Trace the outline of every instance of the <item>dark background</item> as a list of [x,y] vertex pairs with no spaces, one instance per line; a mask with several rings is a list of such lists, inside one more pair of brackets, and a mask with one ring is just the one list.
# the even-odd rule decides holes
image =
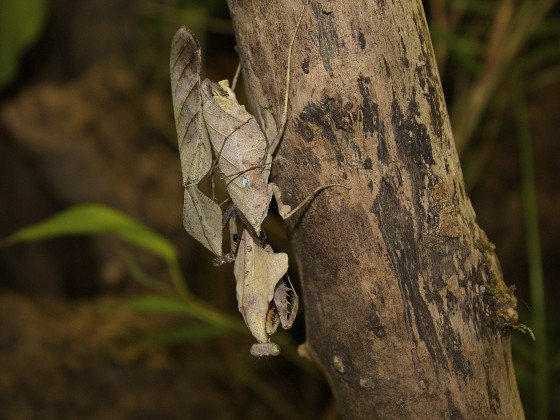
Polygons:
[[[16,70],[0,84],[0,239],[73,205],[89,202],[105,204],[139,220],[173,242],[179,251],[182,271],[191,290],[219,310],[238,318],[231,267],[210,268],[211,255],[188,237],[181,226],[182,190],[169,85],[169,48],[173,34],[181,24],[193,29],[203,44],[204,74],[213,80],[232,79],[237,63],[234,38],[225,2],[90,0],[36,0],[17,7],[6,1],[3,7],[22,8],[21,21],[0,20],[1,48],[37,14],[36,33],[15,53]],[[140,340],[145,334],[188,322],[187,317],[142,314],[129,309],[125,300],[147,290],[131,277],[121,250],[133,253],[141,268],[163,282],[170,282],[164,264],[154,255],[128,247],[111,235],[80,235],[0,248],[0,418],[292,418],[338,418],[336,407],[317,368],[284,358],[255,360],[248,355],[250,336],[231,332],[206,339],[146,343]],[[560,79],[559,12],[553,1],[538,20],[531,13],[530,2],[447,2],[424,1],[454,129],[470,113],[476,112],[465,98],[493,71],[498,81],[486,91],[490,93],[470,134],[461,137],[460,153],[466,181],[479,222],[497,248],[506,283],[517,287],[521,321],[536,330],[533,308],[545,305],[546,337],[536,336],[546,344],[550,417],[560,416],[558,388],[560,356],[558,297],[560,192],[557,171],[560,142]],[[513,332],[514,359],[525,410],[528,418],[546,418],[546,413],[535,403],[536,371],[535,343],[528,335]],[[531,276],[528,251],[539,251],[526,235],[527,206],[537,205],[539,243],[542,278]],[[272,215],[266,231],[276,250],[289,247],[280,224]],[[510,58],[501,46],[522,32],[524,20],[534,23]],[[298,344],[305,339],[301,314],[291,335]],[[521,169],[525,161],[534,164],[534,184]],[[544,282],[545,299],[535,301],[535,283]],[[521,137],[530,141],[533,157],[519,147]],[[509,14],[519,26],[499,27]]]

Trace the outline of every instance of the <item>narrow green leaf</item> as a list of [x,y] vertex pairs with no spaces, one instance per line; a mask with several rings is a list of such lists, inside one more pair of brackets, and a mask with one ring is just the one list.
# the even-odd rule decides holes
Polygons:
[[192,324],[188,325],[184,325],[166,328],[145,334],[137,340],[136,344],[151,344],[166,343],[189,342],[205,340],[219,336],[232,331],[231,329],[207,324]]
[[192,296],[185,299],[180,299],[158,295],[145,295],[129,299],[127,303],[129,307],[144,312],[166,314],[182,314],[190,316],[207,324],[212,325],[218,328],[231,329],[246,334],[248,331],[244,323],[239,321],[235,318],[227,316],[203,303]]
[[32,242],[60,236],[94,234],[113,234],[126,241],[142,248],[169,261],[177,259],[176,251],[173,245],[166,239],[135,220],[116,210],[99,204],[80,204],[72,207],[40,222],[24,228],[16,232],[7,238],[0,242],[3,245],[10,245],[22,242]]
[[131,308],[138,311],[144,312],[166,314],[184,314],[188,313],[185,303],[179,300],[158,295],[146,295],[144,296],[138,296],[127,300],[127,305]]

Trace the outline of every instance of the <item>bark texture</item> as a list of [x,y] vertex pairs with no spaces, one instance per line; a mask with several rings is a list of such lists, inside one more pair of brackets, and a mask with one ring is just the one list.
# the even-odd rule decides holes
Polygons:
[[[523,418],[523,414],[511,361],[509,331],[517,321],[513,293],[505,286],[493,248],[475,221],[475,214],[466,193],[421,2],[413,0],[309,1],[294,45],[288,126],[280,150],[273,164],[273,180],[281,186],[286,203],[296,204],[318,185],[339,181],[353,190],[331,189],[322,193],[304,213],[288,220],[302,283],[308,339],[300,352],[314,358],[329,380],[343,418]],[[298,1],[229,0],[245,81],[253,111],[272,140],[282,111],[287,50],[302,4]]]

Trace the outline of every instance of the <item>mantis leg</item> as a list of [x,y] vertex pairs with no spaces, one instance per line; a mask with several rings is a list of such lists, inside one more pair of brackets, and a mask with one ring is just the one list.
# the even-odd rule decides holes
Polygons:
[[234,262],[239,244],[240,240],[240,237],[238,233],[235,209],[232,210],[233,205],[230,205],[222,217],[223,227],[225,227],[225,224],[229,222],[230,244],[231,248],[229,253],[217,257],[212,260],[212,264],[215,266],[220,266],[229,263]]
[[235,74],[232,80],[232,84],[231,89],[232,91],[236,91],[235,90],[238,80],[241,70],[241,63],[239,63],[236,70]]
[[345,188],[349,190],[351,188],[341,184],[330,184],[318,187],[307,197],[299,204],[293,209],[289,205],[283,204],[281,196],[281,191],[277,184],[271,182],[269,185],[278,205],[278,209],[281,216],[284,220],[290,217],[295,213],[312,201],[319,193],[325,189],[336,186]]
[[214,266],[220,266],[229,263],[234,262],[241,236],[238,234],[237,223],[237,217],[242,222],[244,227],[253,238],[256,244],[262,247],[265,247],[265,239],[264,232],[259,236],[253,226],[249,222],[242,212],[232,203],[227,208],[222,217],[222,226],[225,227],[225,225],[229,223],[229,228],[231,249],[230,253],[214,258],[212,262]]
[[274,294],[274,304],[283,329],[290,329],[292,326],[298,311],[299,299],[294,287],[291,282],[288,274],[286,274],[276,287]]
[[243,224],[245,228],[259,246],[264,247],[266,238],[263,231],[260,236],[255,229],[242,212],[238,209],[236,205],[232,203],[226,210],[223,215],[222,222],[223,226],[232,218],[237,217]]
[[284,105],[278,132],[276,136],[269,146],[268,152],[270,155],[274,155],[274,153],[279,145],[284,133],[287,124],[288,106],[289,93],[291,64],[293,45],[305,10],[306,2],[302,8],[297,24],[288,49],[287,69],[286,74],[286,85],[284,99]]

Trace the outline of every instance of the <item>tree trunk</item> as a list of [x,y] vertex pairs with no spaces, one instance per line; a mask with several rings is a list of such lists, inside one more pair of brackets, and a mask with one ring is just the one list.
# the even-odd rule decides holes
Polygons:
[[[344,418],[524,418],[510,355],[509,333],[516,323],[515,298],[505,285],[493,247],[475,221],[475,215],[465,189],[421,2],[417,0],[309,1],[294,46],[288,122],[285,136],[273,165],[273,179],[283,190],[286,203],[296,204],[318,185],[339,182],[353,189],[334,188],[322,192],[309,208],[288,221],[302,284],[308,341],[299,349],[318,363],[327,377]],[[302,5],[300,1],[229,0],[245,81],[253,112],[265,128],[269,138],[273,138],[281,114],[285,83],[287,50]]]

